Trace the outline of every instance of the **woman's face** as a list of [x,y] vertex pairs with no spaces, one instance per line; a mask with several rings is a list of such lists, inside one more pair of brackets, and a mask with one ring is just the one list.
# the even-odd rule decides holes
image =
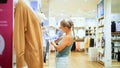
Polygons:
[[65,26],[64,28],[61,24],[60,27],[60,28],[64,33],[66,29],[65,30]]

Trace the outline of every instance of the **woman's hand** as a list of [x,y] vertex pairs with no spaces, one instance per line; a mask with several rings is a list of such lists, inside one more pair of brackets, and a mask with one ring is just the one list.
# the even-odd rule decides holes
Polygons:
[[50,43],[54,46],[57,44],[53,41],[50,41]]

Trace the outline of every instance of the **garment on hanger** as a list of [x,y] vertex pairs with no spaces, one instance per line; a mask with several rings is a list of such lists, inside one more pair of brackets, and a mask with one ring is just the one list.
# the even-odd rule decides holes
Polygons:
[[116,25],[115,21],[112,21],[111,24],[111,32],[116,32]]
[[76,46],[74,45],[76,45],[74,41],[71,49],[71,51],[75,51]]
[[90,39],[91,38],[87,37],[85,39],[85,48],[89,48],[90,46]]
[[120,62],[120,51],[118,49],[118,54],[117,61]]
[[21,68],[27,64],[28,68],[43,68],[43,52],[42,47],[43,49],[42,42],[42,38],[41,40],[42,36],[41,27],[39,24],[39,21],[37,17],[29,7],[21,0],[16,4],[14,15],[14,28],[13,37],[15,38],[13,38],[15,50],[16,56],[16,65],[17,63],[16,67],[19,68]]
[[76,49],[74,50],[79,51],[80,49],[80,42],[75,42],[76,45]]
[[116,32],[120,32],[120,21],[117,21],[116,24]]
[[90,47],[94,47],[94,38],[90,38]]
[[44,63],[46,63],[47,56],[46,58],[47,55],[48,57],[49,52],[49,48],[50,44],[49,43],[49,38],[50,40],[48,33],[46,29],[44,29],[43,32],[43,39],[44,43],[43,41],[44,49],[44,53],[43,51],[44,55]]

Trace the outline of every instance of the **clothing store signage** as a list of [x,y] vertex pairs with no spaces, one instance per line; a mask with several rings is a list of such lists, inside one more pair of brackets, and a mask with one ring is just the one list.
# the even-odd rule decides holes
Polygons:
[[13,21],[13,0],[0,0],[0,68],[12,68],[12,27],[13,23],[12,25]]

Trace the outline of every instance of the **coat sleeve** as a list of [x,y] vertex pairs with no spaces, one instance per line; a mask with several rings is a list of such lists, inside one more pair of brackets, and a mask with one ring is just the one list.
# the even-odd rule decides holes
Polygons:
[[25,30],[27,30],[26,26],[27,27],[26,25],[27,23],[26,24],[24,18],[25,14],[24,5],[21,4],[23,3],[19,3],[17,4],[16,5],[14,16],[14,26],[13,39],[13,43],[15,48],[16,58],[17,67],[19,68],[19,67],[27,65],[26,64],[24,59],[25,45]]

